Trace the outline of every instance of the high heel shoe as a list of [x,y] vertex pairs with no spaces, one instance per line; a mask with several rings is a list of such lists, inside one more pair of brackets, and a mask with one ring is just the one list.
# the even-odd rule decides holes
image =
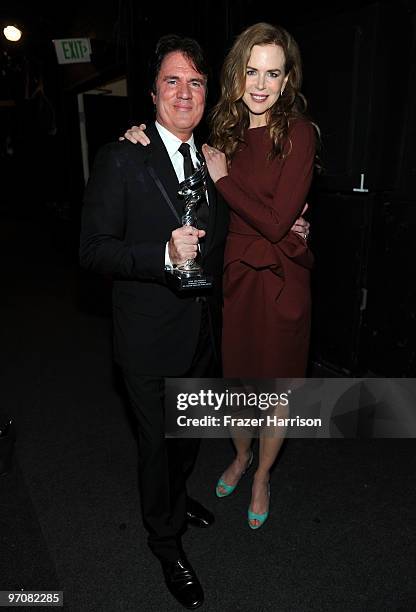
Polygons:
[[[243,475],[247,472],[251,465],[253,460],[253,452],[251,449],[251,453],[247,465],[245,469],[242,473],[238,482],[234,485],[230,485],[226,484],[224,480],[221,478],[218,480],[215,491],[218,498],[220,498],[228,496],[234,491],[239,481]],[[226,493],[219,491],[220,488],[224,489]]]
[[[264,513],[260,514],[252,512],[249,508],[248,510],[248,523],[250,528],[254,530],[254,529],[258,529],[264,524],[267,519],[269,515],[269,509]],[[254,525],[249,521],[254,521],[252,520],[258,520],[260,524],[256,525]],[[269,505],[270,503],[270,484],[268,484],[268,491]]]

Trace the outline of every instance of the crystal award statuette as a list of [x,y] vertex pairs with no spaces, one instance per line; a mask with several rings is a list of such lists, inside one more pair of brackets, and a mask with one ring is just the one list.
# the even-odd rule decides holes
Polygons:
[[[201,163],[197,170],[190,176],[180,183],[180,188],[177,194],[184,198],[185,203],[182,219],[182,225],[198,228],[197,209],[201,202],[205,197],[207,172],[205,163],[201,161]],[[187,260],[183,263],[166,272],[168,282],[174,289],[179,291],[186,290],[192,290],[210,289],[213,284],[212,276],[205,275],[199,262],[201,257],[198,250],[196,258]]]

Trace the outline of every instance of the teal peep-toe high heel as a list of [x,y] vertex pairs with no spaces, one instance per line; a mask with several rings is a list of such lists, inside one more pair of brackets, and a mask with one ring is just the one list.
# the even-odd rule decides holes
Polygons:
[[[268,510],[264,513],[260,514],[252,512],[249,508],[248,510],[248,523],[250,528],[254,530],[259,528],[264,524],[267,519],[269,515],[269,510]],[[258,520],[260,524],[256,525],[252,525],[251,522],[249,522],[253,520]],[[270,503],[270,483],[268,486],[268,491],[269,505]]]
[[[242,476],[247,472],[251,465],[253,460],[253,452],[252,449],[247,466],[242,473],[240,478],[236,484],[236,485],[229,485],[221,478],[218,480],[215,491],[218,498],[220,498],[228,496],[234,491],[238,483]],[[223,488],[226,492],[222,492],[218,489]]]

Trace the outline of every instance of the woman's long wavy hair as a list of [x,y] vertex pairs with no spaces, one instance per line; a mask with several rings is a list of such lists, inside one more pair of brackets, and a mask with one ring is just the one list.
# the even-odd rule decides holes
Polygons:
[[273,44],[280,46],[284,52],[285,60],[285,75],[290,74],[283,93],[268,112],[267,121],[272,142],[271,158],[282,157],[287,139],[290,120],[294,118],[305,114],[307,106],[306,100],[300,91],[302,80],[302,72],[300,52],[297,44],[293,37],[283,28],[265,23],[259,23],[250,27],[239,35],[224,62],[221,73],[221,94],[220,99],[213,109],[210,115],[211,137],[212,145],[225,153],[229,162],[244,139],[244,132],[249,126],[249,111],[242,99],[245,91],[246,75],[246,70],[253,46]]

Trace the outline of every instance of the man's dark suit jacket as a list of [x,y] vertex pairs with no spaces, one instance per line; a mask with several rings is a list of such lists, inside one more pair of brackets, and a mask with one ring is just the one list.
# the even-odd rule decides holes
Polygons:
[[[115,359],[124,368],[141,375],[152,376],[181,376],[190,366],[198,338],[201,304],[188,294],[178,295],[166,285],[164,268],[165,248],[173,230],[180,227],[184,203],[177,195],[179,184],[171,162],[156,127],[152,123],[147,132],[152,143],[146,147],[125,141],[106,145],[99,152],[86,190],[83,210],[80,249],[80,262],[84,267],[113,277],[113,310]],[[218,344],[221,330],[221,294],[224,244],[228,226],[228,211],[225,203],[217,194],[213,183],[209,180],[208,189],[210,215],[202,264],[206,272],[215,278],[214,289],[208,299],[213,330]]]

